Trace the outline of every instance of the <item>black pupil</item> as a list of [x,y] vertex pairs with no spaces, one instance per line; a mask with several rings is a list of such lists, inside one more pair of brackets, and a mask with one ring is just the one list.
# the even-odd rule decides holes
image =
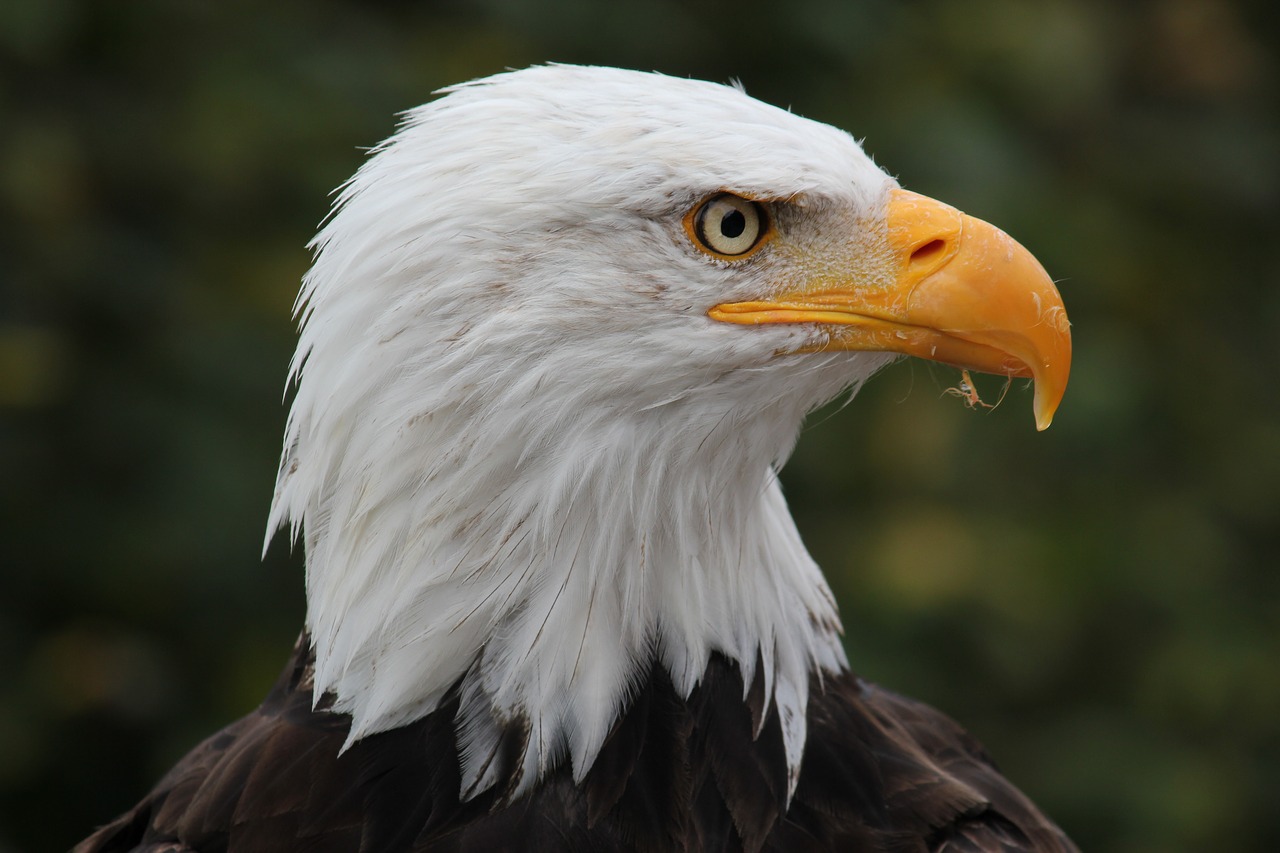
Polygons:
[[720,231],[723,236],[730,239],[734,239],[740,236],[744,231],[746,227],[746,219],[744,214],[740,210],[734,209],[725,215],[720,222]]

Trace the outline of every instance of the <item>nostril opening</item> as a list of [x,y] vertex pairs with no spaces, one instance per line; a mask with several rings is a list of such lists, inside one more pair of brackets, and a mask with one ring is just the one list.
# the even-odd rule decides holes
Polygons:
[[910,263],[917,264],[929,261],[946,250],[946,242],[941,239],[934,239],[922,245],[913,251],[910,257]]

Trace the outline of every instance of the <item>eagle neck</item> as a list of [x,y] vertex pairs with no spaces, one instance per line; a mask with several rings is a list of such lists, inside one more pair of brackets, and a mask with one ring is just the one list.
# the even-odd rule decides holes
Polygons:
[[309,629],[316,653],[315,697],[352,716],[348,746],[366,735],[404,725],[433,712],[449,696],[460,695],[457,725],[464,798],[502,784],[519,793],[566,761],[580,780],[654,665],[664,666],[680,696],[689,697],[716,654],[738,665],[744,686],[763,681],[766,713],[779,715],[793,791],[803,751],[810,678],[845,668],[836,606],[823,577],[802,545],[774,471],[794,440],[794,427],[771,435],[755,418],[750,429],[731,414],[684,401],[626,413],[577,407],[526,420],[493,422],[491,407],[463,404],[410,417],[388,439],[365,435],[366,421],[349,422],[327,439],[342,451],[308,459],[306,428],[286,455],[277,501],[305,531]]

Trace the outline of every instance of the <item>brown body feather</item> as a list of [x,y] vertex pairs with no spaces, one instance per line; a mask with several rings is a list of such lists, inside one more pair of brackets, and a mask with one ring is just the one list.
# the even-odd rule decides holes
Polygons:
[[[456,699],[418,722],[360,740],[339,757],[348,726],[347,716],[311,707],[311,667],[304,638],[284,674],[260,708],[202,743],[179,763],[140,804],[78,845],[76,853],[139,851],[175,853],[326,851],[465,853],[469,851],[717,851],[948,851],[1073,851],[1073,845],[1030,801],[1001,776],[978,743],[945,715],[847,674],[816,686],[809,702],[808,739],[799,785],[788,809],[786,802],[786,764],[776,714],[771,714],[757,738],[752,736],[761,691],[752,689],[745,703],[738,668],[717,656],[688,700],[679,698],[664,670],[658,665],[619,721],[582,784],[575,784],[567,767],[554,771],[529,794],[509,802],[495,789],[461,803],[454,731]],[[518,725],[507,733],[513,756],[522,742]]]

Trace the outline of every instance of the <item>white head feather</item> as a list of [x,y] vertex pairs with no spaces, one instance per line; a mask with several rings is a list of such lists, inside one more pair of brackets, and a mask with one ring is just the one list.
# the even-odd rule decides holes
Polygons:
[[680,222],[697,200],[722,189],[753,197],[799,198],[818,222],[840,223],[840,241],[880,220],[892,182],[847,134],[761,103],[730,87],[621,70],[552,66],[505,74],[448,90],[448,95],[409,113],[401,129],[377,149],[340,194],[298,298],[303,328],[290,375],[296,386],[270,525],[305,532],[309,628],[316,651],[315,690],[353,718],[348,742],[425,716],[461,681],[459,728],[465,797],[494,785],[500,770],[492,759],[503,722],[523,716],[532,731],[519,774],[521,790],[566,757],[581,780],[639,679],[659,660],[684,695],[696,686],[713,652],[737,662],[749,687],[762,660],[764,684],[781,719],[793,786],[802,755],[809,679],[845,667],[836,608],[822,576],[800,541],[775,478],[809,409],[866,379],[891,356],[852,352],[776,357],[819,335],[809,326],[748,328],[710,321],[708,307],[774,289],[794,261],[777,252],[734,265],[695,250]]

